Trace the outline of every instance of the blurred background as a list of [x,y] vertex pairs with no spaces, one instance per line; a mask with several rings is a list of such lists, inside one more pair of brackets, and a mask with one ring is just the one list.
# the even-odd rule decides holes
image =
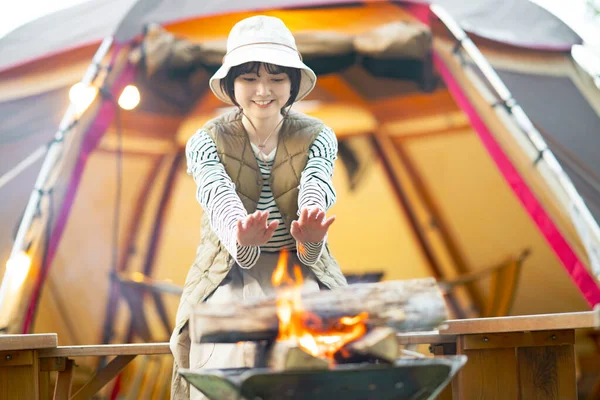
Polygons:
[[[0,11],[0,329],[2,333],[58,332],[59,345],[168,341],[182,286],[200,240],[199,223],[202,211],[195,199],[195,184],[186,173],[183,149],[188,138],[208,120],[226,111],[206,86],[224,54],[226,35],[236,21],[256,13],[278,16],[292,29],[306,63],[320,75],[316,89],[294,108],[320,118],[337,132],[340,149],[334,180],[339,200],[330,213],[338,217],[329,235],[331,249],[351,283],[434,277],[440,282],[452,318],[539,314],[589,310],[600,301],[600,156],[600,1],[487,0],[477,1],[440,0],[435,7],[424,1],[237,1],[206,3],[181,0],[175,8],[166,1],[107,0],[38,2],[23,0]],[[166,398],[172,358],[166,356],[140,357],[101,393],[101,398]],[[600,337],[596,331],[578,331],[577,355],[579,396],[584,400],[600,397]],[[80,359],[74,383],[81,386],[104,360]],[[460,40],[465,31],[471,40]]]

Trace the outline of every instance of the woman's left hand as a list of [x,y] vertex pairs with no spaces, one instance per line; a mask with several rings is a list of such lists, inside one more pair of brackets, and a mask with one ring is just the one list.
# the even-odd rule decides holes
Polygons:
[[324,240],[329,228],[335,220],[335,215],[327,219],[325,212],[317,208],[308,211],[308,209],[303,208],[297,221],[292,221],[290,233],[297,242],[304,243],[317,243]]

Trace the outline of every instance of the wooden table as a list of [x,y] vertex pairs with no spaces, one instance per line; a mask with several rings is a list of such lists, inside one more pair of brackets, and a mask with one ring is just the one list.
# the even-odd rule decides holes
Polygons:
[[438,331],[415,334],[398,335],[400,344],[430,344],[432,352],[437,355],[452,354],[465,354],[468,358],[467,363],[452,382],[451,390],[446,390],[439,399],[459,399],[463,400],[478,399],[494,400],[519,399],[546,399],[577,400],[575,357],[575,330],[585,328],[600,328],[600,306],[596,306],[595,311],[555,314],[457,320],[447,321],[446,326]]
[[[40,391],[48,390],[48,381],[40,377],[40,361],[38,355],[40,349],[56,347],[58,342],[57,334],[36,334],[32,335],[0,335],[0,399],[40,399]],[[41,374],[45,376],[49,374]]]
[[[50,387],[50,372],[57,371],[58,375],[53,396],[55,400],[71,399],[76,400],[86,400],[90,398],[115,377],[138,355],[170,354],[168,343],[75,346],[58,346],[57,334],[39,334],[37,335],[0,335],[0,399],[12,399],[43,400],[51,398]],[[89,356],[116,356],[94,376],[75,394],[70,393],[73,374],[74,358]]]
[[[400,344],[430,344],[433,354],[466,354],[469,360],[453,381],[451,389],[442,394],[441,399],[483,399],[488,400],[527,399],[548,399],[575,400],[577,396],[575,373],[575,330],[583,328],[600,328],[600,305],[593,311],[585,312],[493,318],[449,320],[441,331],[398,335]],[[49,376],[51,371],[59,371],[54,393],[54,399],[88,399],[116,376],[136,355],[171,354],[167,343],[76,346],[57,346],[57,334],[35,335],[0,335],[0,399],[49,399]],[[73,359],[87,356],[116,356],[75,394],[71,394],[71,382],[73,374]]]

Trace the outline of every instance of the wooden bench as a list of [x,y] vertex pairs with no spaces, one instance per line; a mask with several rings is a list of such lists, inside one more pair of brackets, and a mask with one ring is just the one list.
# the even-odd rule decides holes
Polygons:
[[[575,400],[577,396],[575,373],[575,329],[600,328],[600,305],[594,311],[570,313],[456,320],[449,320],[440,331],[397,335],[400,344],[430,344],[432,352],[437,355],[452,354],[466,354],[469,360],[452,383],[452,388],[441,395],[440,399],[527,399],[532,398]],[[57,346],[57,334],[36,335],[0,335],[0,386],[3,396],[12,399],[50,399],[50,371],[58,371],[53,399],[88,399],[116,376],[138,355],[171,354],[167,343],[75,346]],[[75,394],[71,394],[74,358],[88,356],[111,356],[115,357]]]
[[[115,377],[138,355],[152,355],[171,354],[168,343],[100,345],[70,346],[58,346],[57,334],[40,334],[38,335],[0,335],[0,388],[4,388],[2,395],[9,399],[20,399],[45,400],[50,398],[50,372],[54,371],[58,372],[53,399],[58,400],[86,400],[90,398]],[[75,393],[71,395],[71,390],[73,374],[74,358],[89,356],[116,356],[112,360]]]
[[468,358],[467,363],[452,382],[452,387],[441,394],[440,399],[490,399],[552,399],[577,400],[575,356],[575,329],[600,328],[600,304],[593,311],[568,313],[455,320],[447,321],[444,328],[438,331],[415,334],[399,334],[398,338],[399,344],[430,344],[431,352],[437,355],[452,354],[465,354]]

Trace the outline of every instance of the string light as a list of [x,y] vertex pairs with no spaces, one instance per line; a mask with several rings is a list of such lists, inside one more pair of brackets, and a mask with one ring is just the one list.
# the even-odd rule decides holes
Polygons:
[[118,103],[121,108],[125,110],[131,110],[138,106],[141,98],[140,93],[137,87],[133,85],[129,85],[125,87],[118,100]]
[[14,256],[9,259],[6,264],[6,276],[10,278],[12,288],[16,288],[21,287],[25,280],[29,272],[31,265],[31,259],[29,255],[24,252],[19,252]]
[[69,97],[71,102],[74,106],[78,115],[81,115],[90,105],[94,100],[98,93],[98,89],[96,87],[83,84],[82,82],[78,82],[72,86],[69,92]]

